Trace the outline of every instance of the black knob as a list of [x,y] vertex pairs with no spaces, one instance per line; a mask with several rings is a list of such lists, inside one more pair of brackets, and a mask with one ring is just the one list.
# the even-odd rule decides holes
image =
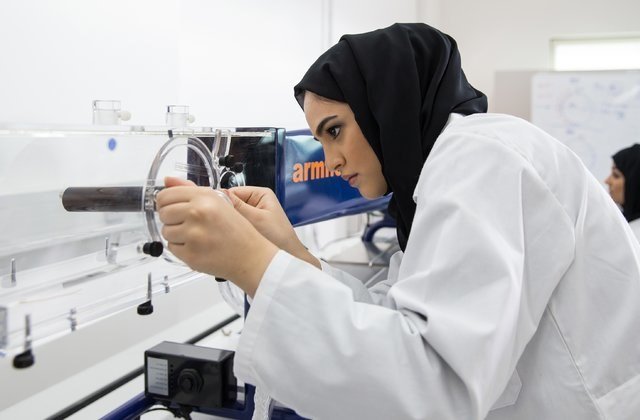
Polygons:
[[218,163],[219,161],[220,166],[229,167],[230,169],[234,163],[234,155],[228,155],[226,156],[220,157]]
[[154,257],[159,257],[163,252],[163,244],[160,242],[155,241],[153,242],[148,242],[143,245],[143,253],[147,254]]
[[151,301],[146,301],[138,306],[137,309],[137,313],[140,315],[148,315],[152,314],[154,309],[152,304]]
[[15,356],[13,360],[13,366],[17,369],[21,369],[29,367],[33,365],[35,361],[35,357],[30,349],[29,349]]
[[244,164],[240,162],[238,162],[234,164],[233,165],[231,168],[232,171],[236,173],[240,173],[243,172],[244,168]]
[[203,383],[202,377],[200,375],[195,369],[183,369],[180,373],[177,379],[178,386],[181,391],[188,394],[197,393],[201,391]]
[[220,187],[224,189],[229,189],[235,187],[239,186],[238,185],[234,172],[229,171],[225,171],[227,172],[222,173],[220,180]]

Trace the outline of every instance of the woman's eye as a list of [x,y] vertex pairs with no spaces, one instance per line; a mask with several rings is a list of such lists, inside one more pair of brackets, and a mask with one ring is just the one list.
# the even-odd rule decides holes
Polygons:
[[333,138],[335,139],[340,133],[341,128],[339,127],[341,126],[335,126],[327,129],[327,133]]

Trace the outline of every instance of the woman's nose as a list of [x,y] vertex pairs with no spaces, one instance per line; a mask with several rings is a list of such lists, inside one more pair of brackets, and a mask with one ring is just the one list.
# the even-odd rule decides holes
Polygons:
[[337,154],[333,154],[327,153],[325,151],[325,164],[329,170],[334,171],[339,171],[344,164],[344,162],[342,158]]

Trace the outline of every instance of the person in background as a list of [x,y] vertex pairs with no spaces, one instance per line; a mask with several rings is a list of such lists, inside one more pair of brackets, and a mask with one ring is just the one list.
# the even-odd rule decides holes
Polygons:
[[637,238],[640,240],[640,144],[635,144],[619,151],[612,156],[613,162],[611,173],[605,180],[609,188],[609,192],[614,202],[619,205],[623,212],[624,217],[628,222]]
[[495,420],[640,419],[640,245],[619,239],[630,232],[618,208],[573,152],[543,131],[519,118],[487,113],[487,98],[466,80],[455,40],[426,24],[398,24],[369,33],[347,35],[317,59],[293,91],[311,130],[324,149],[326,164],[369,199],[392,193],[389,209],[396,222],[400,251],[391,257],[388,279],[367,289],[359,280],[316,259],[299,241],[272,191],[251,186],[229,189],[232,206],[212,190],[170,178],[156,200],[170,250],[195,270],[226,278],[253,298],[235,355],[234,372],[240,381],[253,384],[302,416],[315,419],[488,419]]

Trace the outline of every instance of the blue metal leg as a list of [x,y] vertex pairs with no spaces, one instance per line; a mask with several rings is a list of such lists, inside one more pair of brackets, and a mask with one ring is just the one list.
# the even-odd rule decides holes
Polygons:
[[144,391],[122,405],[101,418],[101,420],[134,420],[156,403],[154,399],[149,397],[145,396]]
[[395,220],[389,215],[387,211],[384,211],[383,219],[367,227],[363,233],[362,238],[362,242],[371,242],[375,233],[380,229],[388,227],[395,228],[396,226]]

